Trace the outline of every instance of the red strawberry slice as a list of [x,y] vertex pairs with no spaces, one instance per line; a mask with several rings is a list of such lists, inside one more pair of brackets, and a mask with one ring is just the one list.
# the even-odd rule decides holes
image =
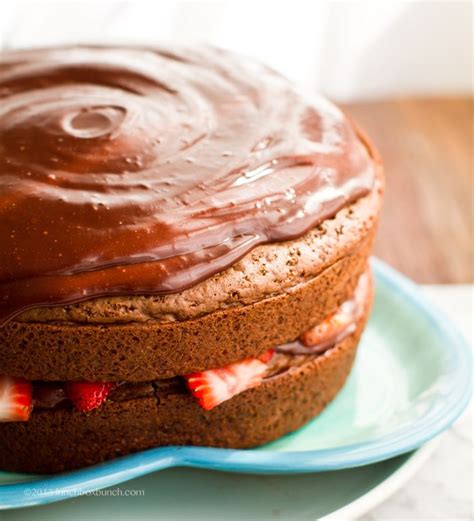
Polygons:
[[106,399],[110,391],[114,387],[114,383],[102,383],[80,382],[68,382],[66,385],[66,395],[73,403],[76,409],[82,412],[88,412],[100,406]]
[[259,358],[249,358],[239,362],[220,368],[207,370],[202,372],[189,374],[184,377],[189,389],[198,402],[200,406],[206,410],[210,410],[223,402],[244,391],[260,384],[265,374],[267,367],[267,362],[273,354],[273,350],[270,350]]
[[32,396],[32,383],[22,378],[18,378],[5,376],[0,376],[0,422],[12,422],[27,421],[31,413],[33,407]]
[[311,347],[325,342],[335,337],[350,325],[353,321],[353,315],[342,308],[341,309],[323,321],[301,335],[300,339],[301,343],[307,347]]
[[263,362],[268,363],[274,355],[275,351],[274,349],[270,349],[267,351],[262,355],[258,358]]

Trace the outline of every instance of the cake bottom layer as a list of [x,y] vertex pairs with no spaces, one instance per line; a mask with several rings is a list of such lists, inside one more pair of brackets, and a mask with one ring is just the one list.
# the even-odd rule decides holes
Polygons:
[[359,339],[367,319],[371,301],[370,296],[354,333],[320,355],[308,355],[306,362],[264,380],[259,386],[243,392],[210,411],[203,410],[190,394],[181,393],[139,398],[118,402],[108,401],[88,415],[69,408],[35,410],[29,421],[0,424],[0,469],[28,472],[55,472],[82,467],[147,448],[169,445],[191,445],[236,448],[249,448],[270,442],[298,428],[322,411],[342,387],[351,369]]

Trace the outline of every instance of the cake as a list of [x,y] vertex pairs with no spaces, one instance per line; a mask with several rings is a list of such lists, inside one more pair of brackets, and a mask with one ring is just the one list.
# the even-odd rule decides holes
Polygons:
[[320,412],[336,396],[349,375],[372,302],[372,280],[368,263],[381,205],[384,180],[379,156],[365,134],[336,107],[319,96],[304,94],[281,75],[259,63],[216,48],[77,46],[1,53],[0,59],[0,468],[13,471],[54,472],[82,467],[151,447],[180,444],[245,449],[265,444],[299,428]]

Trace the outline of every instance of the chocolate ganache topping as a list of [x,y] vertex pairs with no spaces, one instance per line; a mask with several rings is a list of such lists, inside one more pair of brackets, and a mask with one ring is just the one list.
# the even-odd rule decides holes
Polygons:
[[287,80],[265,66],[218,49],[155,49],[87,46],[0,53],[0,320],[4,321],[27,308],[65,304],[111,294],[161,294],[181,291],[232,265],[258,244],[293,239],[304,233],[371,189],[375,170],[366,148],[342,112],[320,97],[306,98]]

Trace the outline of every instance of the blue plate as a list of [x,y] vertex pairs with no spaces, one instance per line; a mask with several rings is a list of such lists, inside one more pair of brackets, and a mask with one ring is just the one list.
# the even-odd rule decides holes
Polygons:
[[372,260],[376,281],[376,297],[373,311],[360,345],[355,367],[344,388],[333,403],[319,416],[303,428],[268,445],[252,450],[237,450],[194,447],[168,447],[152,449],[76,471],[50,476],[38,476],[0,472],[0,509],[49,503],[120,483],[151,472],[171,467],[192,467],[244,473],[301,473],[345,469],[377,462],[413,450],[451,425],[465,408],[471,396],[472,359],[470,350],[451,322],[428,302],[415,284],[380,261]]

